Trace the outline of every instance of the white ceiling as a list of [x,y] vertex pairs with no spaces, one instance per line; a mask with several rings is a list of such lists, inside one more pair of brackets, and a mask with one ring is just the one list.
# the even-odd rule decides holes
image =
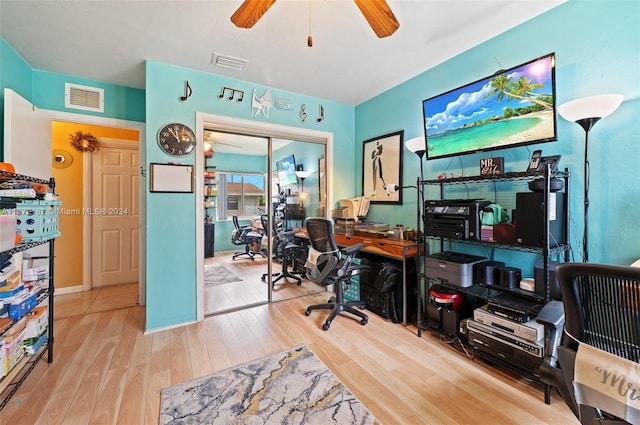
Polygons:
[[[440,63],[564,2],[566,0],[387,0],[400,24],[395,34],[385,39],[377,38],[352,0],[278,0],[252,29],[237,29],[229,19],[243,0],[155,1],[80,0],[74,1],[46,0],[0,0],[0,35],[35,69],[92,79],[137,88],[145,88],[145,59],[169,63],[323,99],[357,105]],[[211,65],[213,52],[249,60],[244,71],[229,70]],[[308,27],[310,10],[313,47],[307,47]]]

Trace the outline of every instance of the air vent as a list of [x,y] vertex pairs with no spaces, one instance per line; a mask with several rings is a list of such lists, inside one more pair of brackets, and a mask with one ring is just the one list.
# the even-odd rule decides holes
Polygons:
[[223,55],[213,52],[212,63],[216,66],[242,71],[244,67],[248,60]]
[[67,108],[98,112],[104,112],[104,90],[98,88],[79,85],[75,84],[65,83],[65,107]]

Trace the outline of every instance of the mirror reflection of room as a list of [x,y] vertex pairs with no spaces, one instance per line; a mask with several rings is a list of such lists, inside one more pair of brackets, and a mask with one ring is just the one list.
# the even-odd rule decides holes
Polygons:
[[205,226],[204,293],[206,315],[239,309],[271,301],[276,301],[326,290],[307,279],[304,274],[307,241],[298,235],[307,217],[325,214],[326,190],[324,168],[325,144],[225,133],[205,130],[204,194]]

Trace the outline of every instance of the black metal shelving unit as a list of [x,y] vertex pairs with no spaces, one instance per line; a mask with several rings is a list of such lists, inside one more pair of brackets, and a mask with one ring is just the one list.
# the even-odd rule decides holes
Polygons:
[[[418,188],[423,205],[418,205],[418,222],[424,230],[425,226],[424,201],[424,194],[425,186],[440,186],[440,199],[445,199],[445,187],[452,185],[478,184],[500,182],[530,181],[536,179],[544,179],[544,194],[545,204],[548,205],[551,192],[550,184],[551,178],[559,178],[564,180],[564,191],[561,195],[565,197],[565,213],[562,218],[565,231],[565,240],[552,247],[549,238],[549,208],[544,207],[544,234],[542,246],[531,246],[474,240],[457,240],[421,235],[424,245],[423,255],[428,255],[428,240],[440,240],[442,249],[445,242],[479,246],[489,248],[541,254],[543,258],[544,279],[545,295],[540,295],[517,288],[512,289],[494,285],[481,287],[486,290],[486,295],[480,295],[476,284],[471,288],[452,287],[459,291],[470,292],[474,295],[482,297],[487,297],[500,292],[506,292],[521,297],[546,304],[551,300],[549,264],[552,256],[564,255],[564,261],[568,261],[570,249],[569,240],[569,189],[570,173],[568,169],[560,170],[553,170],[548,166],[542,170],[521,172],[512,172],[496,175],[466,176],[426,180],[418,180]],[[429,328],[421,316],[422,297],[423,289],[426,298],[428,291],[428,282],[424,268],[419,274],[418,307],[418,318],[417,322],[418,336],[422,336],[422,330]],[[424,267],[427,261],[423,261]]]
[[[49,278],[48,288],[37,299],[36,305],[40,305],[43,301],[48,300],[48,319],[47,340],[36,353],[28,357],[19,369],[14,369],[0,381],[0,411],[2,411],[12,397],[46,353],[48,363],[53,363],[53,334],[54,322],[53,318],[54,296],[54,238],[46,240],[22,243],[7,251],[0,252],[1,256],[8,256],[48,243],[49,247],[48,254]],[[4,183],[34,183],[47,185],[52,193],[55,193],[55,179],[45,180],[23,175],[0,171],[0,185]],[[0,197],[0,201],[4,204],[16,204],[22,201],[18,198],[6,197]],[[0,333],[0,338],[14,326],[16,322]]]
[[[215,257],[215,223],[217,215],[218,201],[218,196],[217,192],[218,188],[218,181],[216,177],[205,177],[204,182],[204,202],[205,206],[204,211],[205,218],[204,229],[204,245],[205,258]],[[217,167],[215,166],[205,165],[204,170],[206,172],[215,172]]]
[[[497,182],[525,182],[537,179],[544,179],[543,201],[544,205],[543,242],[540,246],[530,246],[475,240],[456,240],[439,237],[428,237],[421,233],[419,240],[426,246],[422,252],[423,256],[428,255],[429,240],[436,240],[440,242],[440,251],[443,251],[445,242],[460,244],[481,246],[492,250],[497,249],[541,254],[543,258],[544,282],[544,294],[538,294],[516,288],[509,288],[493,285],[487,285],[481,286],[474,283],[471,287],[463,288],[438,281],[438,283],[479,298],[486,299],[500,293],[507,293],[545,305],[551,300],[550,277],[549,269],[551,258],[561,256],[565,262],[569,261],[570,247],[569,242],[569,191],[570,173],[568,169],[560,170],[552,170],[548,164],[544,169],[540,170],[523,172],[513,172],[496,175],[470,176],[455,177],[430,180],[418,180],[419,203],[418,208],[418,224],[426,230],[424,208],[426,186],[440,186],[440,199],[445,199],[445,187],[452,185],[481,184]],[[564,191],[560,193],[564,198],[565,211],[561,219],[565,230],[564,239],[552,245],[550,242],[549,211],[552,178],[562,179],[564,184]],[[417,297],[418,315],[417,322],[418,336],[422,336],[422,330],[429,330],[436,332],[429,327],[427,321],[422,319],[423,293],[428,302],[428,294],[431,280],[426,277],[426,259],[423,257],[423,269],[419,272]],[[536,379],[540,375],[534,371],[529,371],[487,353],[478,353],[478,357],[496,364],[508,367],[522,374]],[[548,384],[545,388],[545,403],[550,403],[550,389]]]

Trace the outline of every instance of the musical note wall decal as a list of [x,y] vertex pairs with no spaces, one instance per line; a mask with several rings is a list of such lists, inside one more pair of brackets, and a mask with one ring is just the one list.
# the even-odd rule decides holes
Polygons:
[[306,105],[304,104],[302,104],[300,110],[299,115],[301,119],[301,122],[304,123],[306,122],[307,115],[306,110]]
[[189,84],[188,80],[186,80],[185,83],[185,95],[180,97],[179,99],[181,102],[185,102],[192,94],[192,90],[190,85]]
[[226,87],[223,87],[219,95],[218,96],[219,100],[224,98],[226,93],[229,92],[227,96],[227,100],[230,101],[234,100],[234,98],[238,93],[239,95],[235,100],[239,103],[243,102],[244,95],[244,91],[239,90],[228,87],[224,86]]
[[315,120],[319,123],[323,121],[324,119],[324,109],[322,105],[319,105],[319,115],[317,119]]

